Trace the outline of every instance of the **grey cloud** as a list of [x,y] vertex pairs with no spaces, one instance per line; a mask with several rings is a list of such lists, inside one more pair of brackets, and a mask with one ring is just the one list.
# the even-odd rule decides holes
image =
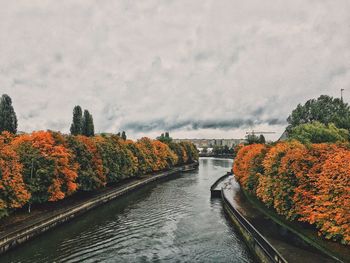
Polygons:
[[[94,115],[96,131],[115,132],[125,128],[130,136],[154,135],[164,129],[173,130],[176,136],[238,136],[252,127],[282,131],[286,125],[285,120],[293,108],[299,103],[324,93],[338,97],[340,88],[348,87],[350,82],[350,39],[349,34],[350,14],[350,2],[346,0],[327,0],[323,1],[293,0],[280,1],[270,0],[220,0],[167,1],[153,0],[138,1],[116,0],[97,1],[91,0],[63,1],[48,0],[36,1],[8,1],[2,5],[0,32],[0,93],[7,93],[11,96],[19,118],[19,129],[27,131],[38,129],[59,129],[68,133],[74,105],[80,104]],[[345,100],[349,99],[349,93],[345,93]]]
[[190,120],[175,122],[166,122],[160,119],[158,120],[153,120],[145,122],[130,122],[122,126],[122,129],[135,131],[138,132],[147,132],[155,130],[160,131],[172,131],[180,129],[189,129],[193,130],[204,129],[221,129],[225,130],[241,128],[242,129],[246,129],[256,125],[260,125],[265,123],[269,125],[281,125],[286,124],[284,120],[275,119],[261,120],[242,119],[222,120],[205,120],[201,121],[195,120]]

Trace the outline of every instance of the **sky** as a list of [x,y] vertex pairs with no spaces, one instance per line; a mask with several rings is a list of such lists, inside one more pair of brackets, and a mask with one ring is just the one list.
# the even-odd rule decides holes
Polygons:
[[286,126],[286,119],[296,105],[323,94],[340,97],[340,89],[344,88],[344,100],[350,101],[350,0],[144,0],[140,1],[122,0],[30,0],[0,0],[0,94],[5,93],[11,96],[19,122],[19,130],[28,132],[48,129],[69,132],[73,107],[79,105],[91,112],[94,118],[96,132],[116,132],[125,130],[130,138],[155,137],[164,131],[170,131],[171,136],[177,138],[242,138],[249,129],[277,132],[267,138],[276,139]]

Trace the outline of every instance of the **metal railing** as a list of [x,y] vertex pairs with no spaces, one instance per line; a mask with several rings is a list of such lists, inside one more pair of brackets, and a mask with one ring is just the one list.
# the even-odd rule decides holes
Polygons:
[[253,242],[258,246],[261,248],[261,249],[271,261],[271,262],[282,263],[288,263],[288,261],[269,243],[252,224],[237,210],[236,210],[226,197],[224,189],[222,189],[221,192],[222,199],[223,201],[229,209],[230,211],[235,217],[241,226],[249,233],[250,233],[253,238]]
[[[228,176],[232,175],[232,172],[227,172],[227,173],[216,180],[210,188],[211,191],[215,190],[220,182],[227,178]],[[221,189],[218,190],[221,191]]]

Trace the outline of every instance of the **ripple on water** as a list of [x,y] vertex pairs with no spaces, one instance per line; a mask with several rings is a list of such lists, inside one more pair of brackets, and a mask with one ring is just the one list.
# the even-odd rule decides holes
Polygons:
[[85,217],[79,218],[44,235],[5,255],[4,262],[161,262],[165,261],[172,262],[252,262],[246,247],[225,218],[220,200],[210,200],[210,185],[231,167],[232,161],[226,160],[202,159],[199,170],[158,184],[154,184],[88,213]]

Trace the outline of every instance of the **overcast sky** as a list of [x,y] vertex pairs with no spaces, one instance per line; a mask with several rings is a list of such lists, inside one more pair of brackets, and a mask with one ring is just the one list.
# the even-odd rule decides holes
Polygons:
[[140,1],[124,0],[77,0],[73,1],[41,0],[0,0],[0,93],[8,93],[12,98],[19,121],[19,130],[28,131],[43,129],[50,129],[68,132],[72,117],[72,108],[78,104],[90,110],[94,117],[96,132],[117,132],[124,129],[130,137],[137,138],[146,135],[153,137],[165,130],[170,130],[172,137],[242,138],[248,129],[283,132],[287,116],[298,103],[323,94],[339,96],[341,88],[345,88],[345,100],[350,100],[350,0],[144,0]]

